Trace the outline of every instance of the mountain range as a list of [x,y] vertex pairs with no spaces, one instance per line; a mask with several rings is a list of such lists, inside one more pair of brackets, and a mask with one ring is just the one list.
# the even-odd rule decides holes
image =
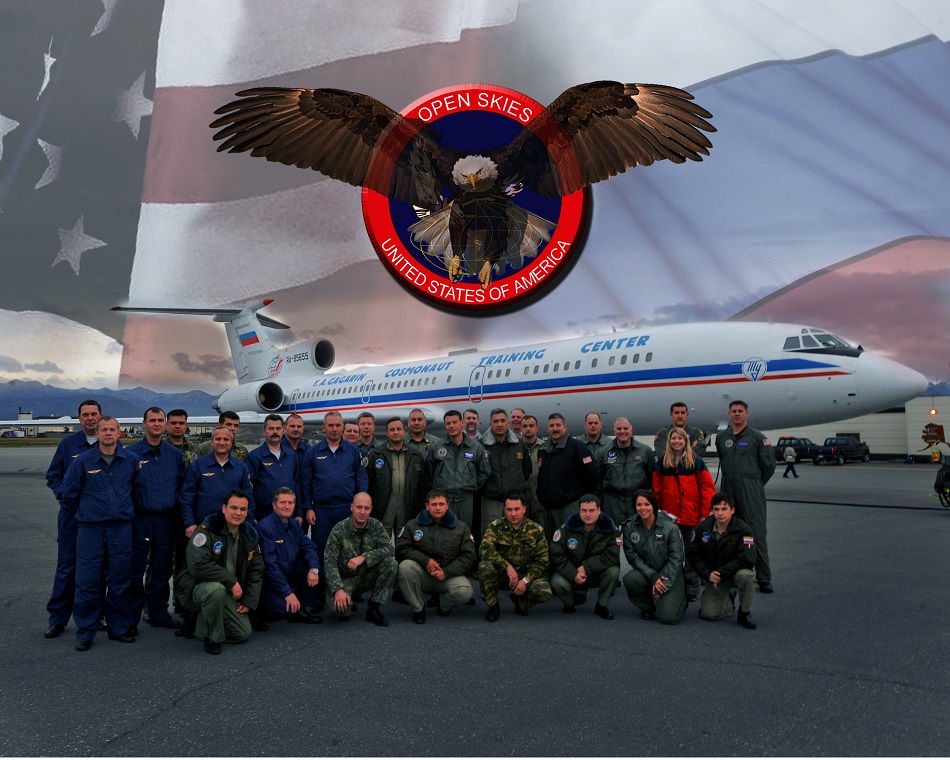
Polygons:
[[85,388],[71,389],[61,388],[34,381],[13,380],[0,384],[0,419],[15,420],[19,410],[32,411],[34,418],[52,416],[76,416],[80,402],[92,398],[100,403],[103,413],[118,417],[140,417],[149,406],[158,406],[167,411],[176,408],[185,409],[189,415],[215,415],[215,410],[210,406],[215,396],[199,390],[177,393],[165,393],[153,391],[143,387],[116,390],[105,388],[93,389]]

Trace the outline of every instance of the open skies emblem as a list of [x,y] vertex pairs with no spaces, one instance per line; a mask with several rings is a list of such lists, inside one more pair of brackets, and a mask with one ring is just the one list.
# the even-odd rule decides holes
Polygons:
[[398,113],[368,95],[332,89],[255,88],[237,93],[241,98],[216,110],[223,116],[212,123],[219,151],[241,152],[325,174],[363,189],[363,213],[367,232],[381,261],[401,284],[421,298],[454,309],[491,310],[520,301],[550,286],[576,252],[587,221],[590,184],[658,160],[701,161],[712,145],[704,133],[716,131],[705,119],[712,115],[692,102],[691,94],[673,87],[603,81],[578,85],[563,92],[547,108],[515,90],[487,84],[460,85],[430,93]]

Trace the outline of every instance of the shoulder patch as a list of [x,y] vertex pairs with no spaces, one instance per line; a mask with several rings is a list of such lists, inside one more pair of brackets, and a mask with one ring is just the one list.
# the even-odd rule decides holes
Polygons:
[[588,464],[592,463],[592,457],[590,456],[585,456],[582,460],[583,465],[584,464]]
[[749,546],[753,546],[754,544],[754,538],[751,536],[744,536],[743,539],[743,544],[748,547]]
[[765,446],[769,446],[771,445],[769,440],[766,436],[766,438],[763,438],[762,443]]
[[561,536],[561,532],[558,528],[555,532],[552,539],[552,542],[557,542],[560,540]]
[[199,548],[203,546],[207,543],[207,538],[206,534],[202,533],[198,533],[194,535],[192,542],[195,547]]

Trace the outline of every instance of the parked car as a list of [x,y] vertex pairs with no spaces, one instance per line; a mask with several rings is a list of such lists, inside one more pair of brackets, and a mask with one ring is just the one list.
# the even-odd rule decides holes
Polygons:
[[825,438],[824,444],[818,448],[813,461],[815,465],[819,465],[823,462],[834,462],[839,465],[843,465],[848,460],[858,460],[866,462],[870,460],[870,453],[867,444],[856,438],[845,436]]
[[788,446],[792,446],[796,453],[796,462],[813,458],[818,446],[808,438],[794,437],[780,437],[774,447],[776,461],[780,463],[784,463],[784,451]]

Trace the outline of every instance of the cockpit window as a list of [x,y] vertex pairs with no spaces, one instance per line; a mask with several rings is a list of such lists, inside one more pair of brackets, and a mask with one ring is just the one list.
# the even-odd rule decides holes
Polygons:
[[819,344],[812,336],[808,335],[802,336],[802,341],[803,347],[808,348],[818,348]]
[[813,330],[812,333],[816,340],[825,348],[851,348],[852,346],[841,338],[831,334]]
[[786,339],[783,350],[795,350],[800,348],[800,338],[792,336]]

